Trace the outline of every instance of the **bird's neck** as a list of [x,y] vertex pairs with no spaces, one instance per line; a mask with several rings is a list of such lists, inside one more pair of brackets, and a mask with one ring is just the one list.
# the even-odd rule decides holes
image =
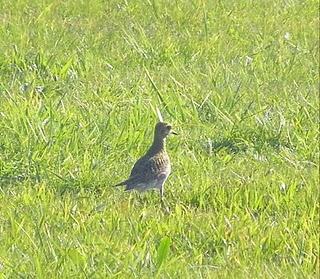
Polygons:
[[153,143],[152,144],[148,152],[149,155],[153,155],[160,152],[165,150],[165,140],[164,138],[154,137]]

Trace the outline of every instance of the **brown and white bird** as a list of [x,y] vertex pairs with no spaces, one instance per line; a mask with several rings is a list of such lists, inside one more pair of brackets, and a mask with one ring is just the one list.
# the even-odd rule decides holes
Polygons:
[[136,189],[141,192],[150,189],[154,188],[159,189],[160,193],[160,197],[162,201],[164,193],[164,184],[169,175],[171,171],[171,166],[169,157],[166,151],[165,142],[168,135],[177,133],[172,130],[172,126],[170,124],[163,122],[158,122],[155,127],[154,136],[153,142],[151,146],[144,156],[137,160],[133,167],[131,171],[130,177],[126,180],[114,186],[119,186],[126,185],[125,191]]

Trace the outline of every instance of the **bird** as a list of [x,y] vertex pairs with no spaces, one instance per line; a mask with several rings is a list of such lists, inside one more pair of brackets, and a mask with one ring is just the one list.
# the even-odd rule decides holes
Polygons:
[[172,134],[177,135],[177,133],[172,129],[172,125],[168,123],[160,121],[155,126],[154,132],[154,136],[152,144],[145,154],[137,160],[132,169],[129,178],[115,185],[114,187],[121,186],[126,186],[125,191],[136,190],[140,192],[155,188],[155,189],[159,189],[161,202],[163,200],[164,192],[164,184],[168,177],[171,171],[171,166],[170,159],[166,151],[166,137]]

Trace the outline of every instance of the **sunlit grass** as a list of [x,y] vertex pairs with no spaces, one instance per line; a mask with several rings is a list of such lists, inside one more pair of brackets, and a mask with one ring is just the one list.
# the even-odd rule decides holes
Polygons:
[[[3,1],[0,6],[0,275],[6,277],[69,278],[104,277],[131,278],[316,278],[319,274],[319,161],[318,128],[319,115],[318,86],[319,53],[317,1],[183,1],[75,1],[24,1]],[[164,190],[169,212],[160,205],[158,193],[127,193],[111,187],[126,177],[136,159],[146,150],[152,139],[153,128],[157,120],[155,107],[159,107],[165,119],[173,124],[180,136],[169,138],[167,144],[173,170]]]

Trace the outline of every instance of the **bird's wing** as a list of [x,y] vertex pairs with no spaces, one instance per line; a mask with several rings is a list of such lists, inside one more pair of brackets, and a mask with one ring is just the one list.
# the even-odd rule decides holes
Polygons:
[[147,162],[150,160],[144,156],[142,157],[141,158],[137,160],[132,169],[130,175],[130,177],[135,176],[140,173],[142,169],[146,168]]
[[143,157],[138,160],[135,164],[131,172],[130,178],[137,179],[139,179],[140,182],[144,182],[152,180],[152,179],[156,179],[159,174],[160,173],[165,170],[165,166],[167,163],[166,158],[159,158],[158,156],[154,156],[154,157],[147,158]]

